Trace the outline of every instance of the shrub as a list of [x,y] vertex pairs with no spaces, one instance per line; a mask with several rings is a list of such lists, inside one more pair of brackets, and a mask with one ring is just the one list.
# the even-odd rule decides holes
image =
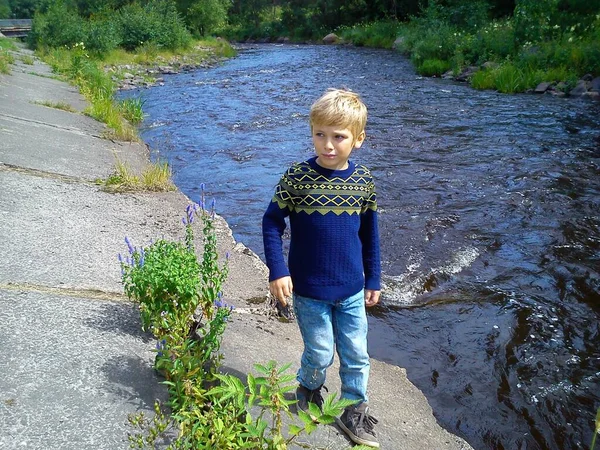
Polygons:
[[66,4],[60,1],[56,1],[49,4],[48,8],[45,13],[37,12],[34,17],[32,24],[32,29],[28,35],[28,40],[33,49],[42,47],[53,48],[64,46],[70,47],[77,43],[83,42],[86,36],[85,31],[86,27],[85,22],[75,11],[67,7]]
[[160,48],[173,49],[185,47],[191,42],[191,36],[187,30],[173,3],[165,0],[157,0],[142,6],[137,3],[129,4],[120,9],[117,21],[120,27],[121,37],[121,45],[128,50],[133,50],[148,42],[155,42]]
[[89,51],[99,56],[102,56],[115,49],[121,44],[121,39],[119,27],[117,25],[113,20],[106,18],[100,19],[93,19],[86,22],[85,27],[85,33],[84,42]]

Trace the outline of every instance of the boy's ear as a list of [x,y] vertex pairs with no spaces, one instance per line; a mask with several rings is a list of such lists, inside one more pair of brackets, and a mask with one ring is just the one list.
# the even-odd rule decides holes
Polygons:
[[355,142],[354,147],[355,148],[357,149],[361,147],[365,139],[366,135],[364,129],[356,138]]

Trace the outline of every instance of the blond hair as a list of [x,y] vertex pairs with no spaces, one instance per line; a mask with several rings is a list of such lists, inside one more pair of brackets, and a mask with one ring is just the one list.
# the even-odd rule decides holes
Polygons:
[[367,119],[367,109],[365,105],[358,94],[348,90],[338,89],[328,89],[319,99],[315,101],[311,107],[309,117],[311,132],[315,125],[332,126],[338,126],[342,128],[348,128],[352,133],[355,140],[364,130]]

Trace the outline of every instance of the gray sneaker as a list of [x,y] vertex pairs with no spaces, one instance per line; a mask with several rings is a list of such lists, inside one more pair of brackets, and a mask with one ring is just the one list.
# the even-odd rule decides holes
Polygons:
[[335,419],[338,425],[348,436],[355,443],[372,447],[379,448],[380,446],[373,428],[378,422],[374,417],[369,415],[369,409],[367,403],[361,403],[360,405],[347,407],[341,417]]
[[309,403],[314,403],[321,410],[324,402],[321,392],[322,385],[315,389],[311,390],[301,385],[300,384],[296,390],[296,398],[297,402],[296,405],[297,409],[301,410],[309,414],[309,415],[314,422],[318,418],[309,413]]

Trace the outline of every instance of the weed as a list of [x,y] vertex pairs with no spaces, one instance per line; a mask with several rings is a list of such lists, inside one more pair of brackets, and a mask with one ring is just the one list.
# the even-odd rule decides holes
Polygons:
[[76,110],[69,104],[65,102],[59,101],[60,102],[46,101],[36,101],[35,104],[37,104],[48,107],[56,109],[58,109],[70,112],[76,112]]
[[144,117],[143,108],[144,100],[139,97],[129,98],[124,100],[119,103],[119,108],[121,113],[123,117],[131,123],[135,125],[139,124],[143,121]]
[[171,179],[171,171],[167,163],[158,162],[149,164],[139,175],[133,173],[129,165],[122,162],[117,158],[114,172],[105,180],[100,182],[108,192],[114,192],[146,191],[159,192],[171,191],[175,189]]
[[32,56],[28,55],[23,55],[19,58],[24,64],[29,65],[33,65],[34,63],[34,59]]

